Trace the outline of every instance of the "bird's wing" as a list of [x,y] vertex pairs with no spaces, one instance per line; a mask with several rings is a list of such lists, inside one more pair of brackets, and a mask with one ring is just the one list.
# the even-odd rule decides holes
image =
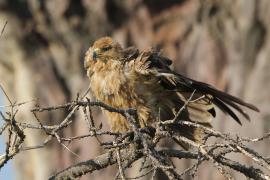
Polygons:
[[129,47],[123,50],[123,54],[125,61],[128,61],[133,59],[137,57],[138,57],[139,53],[139,50],[137,48],[133,47]]
[[[248,120],[250,120],[249,115],[243,110],[241,106],[243,106],[253,110],[259,112],[259,109],[253,105],[246,102],[238,98],[227,93],[221,91],[206,83],[200,82],[184,76],[171,70],[169,66],[173,63],[171,60],[163,56],[158,52],[153,50],[140,52],[134,48],[133,48],[132,52],[129,48],[129,56],[126,55],[126,57],[132,57],[127,61],[133,61],[136,67],[137,71],[143,74],[153,74],[156,76],[158,76],[160,85],[166,89],[171,91],[175,91],[181,93],[188,93],[189,95],[195,92],[195,94],[202,96],[204,95],[206,100],[210,100],[212,104],[216,105],[220,109],[225,113],[230,115],[237,123],[241,124],[240,120],[233,110],[233,109],[237,111],[241,114]],[[212,113],[215,114],[215,112]]]
[[172,63],[173,62],[169,59],[165,57],[161,56],[160,52],[153,50],[155,49],[148,50],[141,52],[136,48],[134,47],[130,47],[123,50],[123,55],[125,59],[125,62],[129,62],[134,63],[139,67],[139,66],[144,64],[145,70],[149,70],[150,71],[154,69],[163,69],[170,70],[170,67],[169,67]]
[[[171,71],[170,73],[174,74],[177,80],[176,88],[184,86],[189,89],[198,91],[203,94],[210,95],[212,98],[212,102],[220,109],[225,113],[229,114],[230,116],[240,124],[241,124],[241,122],[238,117],[234,112],[232,109],[234,109],[244,116],[247,120],[251,120],[250,119],[249,115],[240,107],[242,106],[246,107],[252,110],[259,112],[259,109],[255,106],[244,101],[239,98],[238,98],[227,93],[221,91],[206,83],[205,83],[188,78],[180,74]],[[159,70],[160,73],[165,70]]]

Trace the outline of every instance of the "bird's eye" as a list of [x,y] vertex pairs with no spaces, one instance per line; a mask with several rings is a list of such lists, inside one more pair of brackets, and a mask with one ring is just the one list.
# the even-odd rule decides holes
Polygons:
[[111,49],[113,47],[111,46],[106,46],[100,49],[103,51],[107,51]]

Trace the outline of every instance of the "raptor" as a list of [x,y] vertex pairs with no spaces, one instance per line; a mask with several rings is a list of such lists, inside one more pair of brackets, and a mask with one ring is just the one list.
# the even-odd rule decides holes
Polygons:
[[[208,84],[191,79],[180,74],[170,69],[172,61],[166,57],[162,56],[160,52],[153,50],[146,50],[140,51],[135,48],[122,48],[120,44],[116,42],[110,37],[104,37],[97,40],[89,49],[86,54],[84,63],[90,82],[90,87],[96,99],[116,108],[133,108],[137,109],[138,117],[141,127],[151,125],[158,120],[164,121],[165,120],[173,119],[181,108],[181,112],[177,119],[182,120],[191,121],[211,128],[211,121],[216,115],[215,108],[219,108],[225,113],[231,116],[237,123],[242,124],[237,114],[242,114],[247,120],[251,119],[242,107],[256,111],[260,111],[257,107],[242,100],[219,90]],[[113,132],[122,132],[130,130],[130,126],[127,120],[122,115],[112,112],[104,111]],[[191,127],[182,127],[180,130],[184,136],[194,140],[199,140],[201,136],[201,131]]]

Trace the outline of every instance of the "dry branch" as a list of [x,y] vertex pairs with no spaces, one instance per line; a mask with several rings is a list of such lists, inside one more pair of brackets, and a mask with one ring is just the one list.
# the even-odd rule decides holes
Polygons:
[[[0,113],[5,122],[0,130],[1,134],[8,130],[9,134],[6,153],[1,156],[0,166],[2,167],[11,158],[23,150],[32,150],[45,147],[50,142],[55,140],[67,150],[74,154],[71,149],[67,147],[66,143],[83,139],[101,136],[112,136],[116,140],[107,142],[99,142],[103,148],[109,151],[97,157],[71,166],[61,171],[50,177],[50,179],[71,179],[80,177],[86,174],[103,169],[114,164],[118,164],[119,170],[115,178],[128,179],[125,172],[134,162],[141,158],[147,159],[150,164],[146,166],[142,165],[141,169],[146,169],[146,172],[139,175],[137,177],[142,177],[152,173],[154,177],[157,170],[161,170],[170,179],[183,179],[186,174],[193,177],[197,175],[197,171],[203,162],[207,161],[211,162],[222,175],[228,179],[233,179],[227,169],[232,169],[244,175],[249,178],[265,180],[270,179],[267,174],[270,170],[269,160],[252,149],[248,148],[246,144],[259,142],[269,139],[269,132],[264,136],[253,139],[229,135],[217,131],[189,121],[175,121],[174,119],[163,122],[158,122],[152,127],[140,127],[135,109],[120,109],[109,106],[101,102],[94,102],[84,97],[63,105],[47,107],[36,107],[29,111],[35,117],[38,124],[35,125],[16,121],[15,117],[18,106],[9,99],[10,103],[10,111],[6,116]],[[118,113],[125,117],[130,124],[132,131],[124,133],[115,133],[103,130],[94,126],[91,107],[98,106],[108,111]],[[73,125],[72,115],[80,110],[84,114],[84,118],[89,127],[89,133],[72,137],[62,137],[60,131]],[[190,126],[202,129],[205,134],[204,143],[200,144],[182,136],[167,127],[172,125],[176,126],[181,125]],[[58,124],[50,126],[42,124],[42,120],[39,119],[38,114],[47,111],[52,111],[56,113],[61,109],[70,110],[65,119]],[[23,147],[22,144],[24,140],[24,134],[22,129],[34,129],[42,131],[47,135],[46,139],[38,145],[30,147]],[[174,149],[161,149],[158,142],[162,139],[170,139],[177,142],[183,142],[190,147],[189,151]],[[171,158],[186,159],[191,159],[196,160],[194,164],[181,173],[177,173],[177,167],[172,163]],[[244,155],[259,166],[258,168],[246,165],[228,157],[229,153],[234,153]],[[207,141],[210,137],[218,139],[217,143],[211,143]],[[16,137],[14,142],[10,136]]]
[[[110,165],[116,164],[117,162],[117,152],[115,151],[110,151],[100,156],[99,156],[92,160],[90,160],[71,166],[68,168],[62,171],[51,177],[50,178],[51,180],[56,179],[70,179],[80,177],[85,174],[88,173],[105,168]],[[127,161],[127,163],[129,162],[133,162],[142,157],[143,156],[142,152],[137,151],[133,148],[124,149],[120,151],[121,157],[122,155],[122,162]]]

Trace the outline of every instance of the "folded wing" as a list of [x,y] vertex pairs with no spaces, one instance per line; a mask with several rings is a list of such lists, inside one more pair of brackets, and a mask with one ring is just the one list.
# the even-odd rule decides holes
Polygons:
[[139,61],[140,67],[145,68],[141,71],[145,74],[145,72],[150,73],[158,77],[159,79],[158,83],[163,86],[165,90],[171,91],[179,94],[186,100],[193,94],[194,98],[191,97],[190,108],[197,111],[196,113],[208,111],[214,118],[215,112],[212,105],[215,105],[225,113],[231,116],[237,123],[241,124],[240,118],[236,115],[235,111],[241,114],[248,120],[250,120],[250,118],[243,108],[244,107],[259,112],[259,109],[255,106],[227,93],[221,91],[206,83],[200,82],[184,76],[171,70],[169,66],[172,64],[172,61],[167,58],[163,56],[158,52],[154,50],[145,51],[140,53],[137,49],[133,48],[129,48],[124,52],[126,52],[125,56],[129,57],[128,61],[132,60]]

